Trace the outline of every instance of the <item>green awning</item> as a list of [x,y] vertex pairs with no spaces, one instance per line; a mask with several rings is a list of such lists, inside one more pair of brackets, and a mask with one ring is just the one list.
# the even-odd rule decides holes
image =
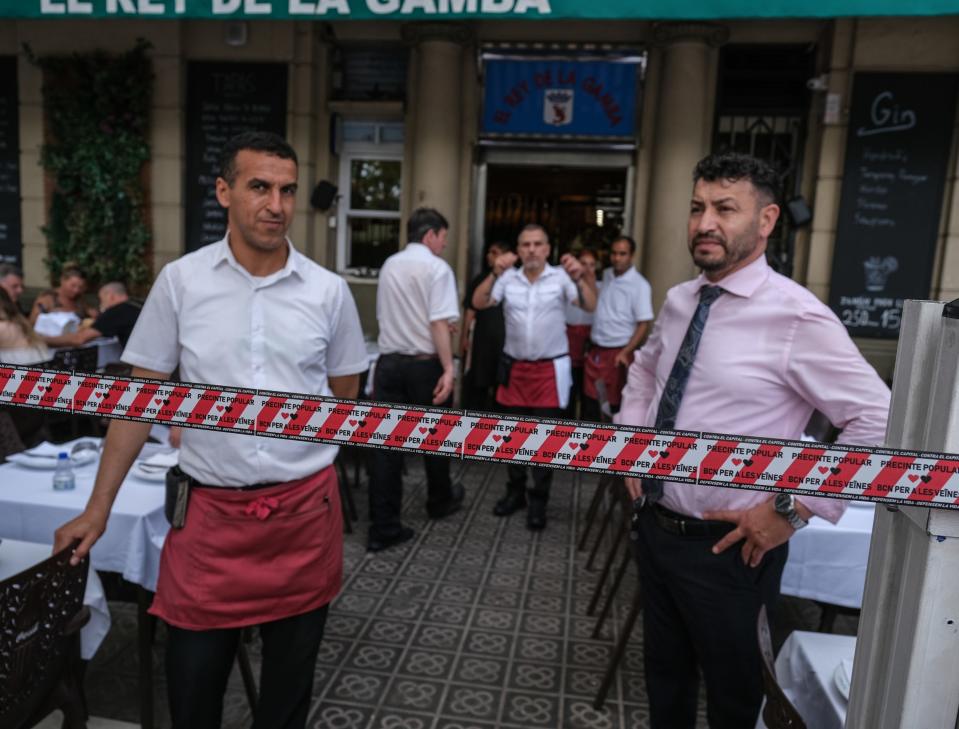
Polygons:
[[0,18],[100,19],[105,18],[254,20],[263,19],[377,20],[512,19],[663,19],[801,18],[861,16],[917,16],[959,14],[959,0],[679,0],[501,0],[0,0]]

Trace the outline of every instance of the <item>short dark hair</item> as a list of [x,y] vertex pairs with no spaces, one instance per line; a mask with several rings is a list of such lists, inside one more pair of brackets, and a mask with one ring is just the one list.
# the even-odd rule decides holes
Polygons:
[[484,249],[484,256],[489,253],[490,250],[495,247],[504,252],[508,252],[512,250],[512,246],[507,241],[499,239],[494,239],[486,243]]
[[236,167],[235,162],[237,154],[243,150],[248,150],[265,153],[283,159],[291,160],[298,165],[297,155],[292,147],[280,136],[272,132],[258,131],[251,131],[238,134],[228,140],[221,151],[219,176],[226,181],[231,188],[236,178]]
[[434,208],[417,208],[410,216],[407,222],[407,238],[408,242],[421,242],[427,233],[431,231],[438,233],[442,230],[449,230],[449,224],[446,218]]
[[23,273],[21,269],[12,264],[2,263],[0,266],[0,280],[12,275],[23,279]]
[[612,241],[611,246],[619,241],[623,241],[627,242],[629,246],[630,254],[635,254],[636,250],[636,243],[634,239],[630,236],[626,235],[619,235]]
[[70,262],[64,264],[60,271],[59,282],[72,277],[78,277],[86,280],[87,276],[84,270],[80,268],[77,264]]
[[519,236],[526,232],[542,232],[548,244],[550,243],[549,235],[545,228],[541,225],[537,223],[527,223],[521,230],[517,237],[517,241]]
[[694,183],[699,181],[714,182],[718,180],[728,180],[732,181],[747,180],[752,184],[762,198],[766,199],[765,204],[776,203],[780,196],[780,177],[770,164],[754,156],[733,152],[712,153],[696,165],[693,175]]

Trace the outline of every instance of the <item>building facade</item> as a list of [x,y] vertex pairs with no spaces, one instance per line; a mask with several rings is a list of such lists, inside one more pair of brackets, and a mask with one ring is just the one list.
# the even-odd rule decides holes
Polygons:
[[[368,334],[375,335],[376,267],[405,242],[404,219],[415,206],[435,206],[450,219],[452,244],[445,251],[462,287],[479,268],[484,243],[514,237],[524,222],[541,222],[554,237],[554,252],[604,247],[621,231],[637,239],[637,266],[652,284],[657,307],[668,288],[694,274],[685,243],[692,166],[709,151],[730,148],[765,156],[780,170],[790,210],[771,241],[770,262],[832,305],[882,375],[892,377],[900,298],[959,298],[959,110],[955,93],[959,69],[959,15],[742,20],[546,19],[536,3],[502,16],[403,19],[400,1],[367,4],[384,12],[364,20],[260,19],[237,0],[219,2],[245,10],[227,19],[138,17],[86,19],[67,13],[79,0],[44,1],[69,17],[11,18],[0,24],[0,60],[10,119],[0,147],[15,151],[18,205],[2,255],[22,262],[28,286],[48,285],[45,234],[51,184],[39,163],[45,131],[41,70],[26,58],[25,46],[38,56],[93,51],[124,52],[142,38],[149,40],[155,76],[147,174],[154,274],[165,263],[223,233],[203,196],[216,143],[238,123],[258,119],[284,133],[300,155],[300,190],[291,238],[300,250],[349,279]],[[330,3],[290,3],[300,8],[337,7]]]

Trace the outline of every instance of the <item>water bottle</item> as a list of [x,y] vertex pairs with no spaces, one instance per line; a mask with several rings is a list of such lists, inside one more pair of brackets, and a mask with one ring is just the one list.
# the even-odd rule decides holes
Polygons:
[[75,487],[75,478],[68,452],[59,452],[56,468],[53,479],[53,490],[60,491],[73,490]]

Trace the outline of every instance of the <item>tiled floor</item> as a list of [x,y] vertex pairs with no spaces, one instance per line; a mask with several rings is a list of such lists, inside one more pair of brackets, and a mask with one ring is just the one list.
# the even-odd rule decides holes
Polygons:
[[[345,586],[332,608],[318,662],[309,726],[319,729],[531,729],[634,729],[647,726],[647,708],[643,685],[641,628],[638,624],[604,709],[596,712],[591,705],[619,631],[619,620],[609,619],[599,640],[590,639],[595,620],[585,615],[597,573],[584,570],[585,554],[576,552],[576,515],[585,509],[596,480],[558,472],[553,489],[547,530],[536,534],[527,530],[522,512],[503,520],[492,515],[492,505],[501,494],[506,473],[502,466],[479,463],[453,465],[467,489],[464,510],[439,522],[425,519],[422,470],[412,462],[406,479],[405,520],[418,531],[413,541],[379,554],[366,553],[364,521],[345,540]],[[137,719],[134,614],[124,605],[114,605],[115,628],[87,671],[88,695],[92,714],[131,721]],[[224,727],[249,727],[249,709],[238,675],[233,675],[225,704]],[[155,653],[157,720],[160,727],[168,726],[160,635]],[[624,617],[634,585],[632,570],[616,607],[617,617]],[[361,512],[365,511],[365,488],[356,492]],[[253,662],[258,661],[258,645],[251,646]]]

